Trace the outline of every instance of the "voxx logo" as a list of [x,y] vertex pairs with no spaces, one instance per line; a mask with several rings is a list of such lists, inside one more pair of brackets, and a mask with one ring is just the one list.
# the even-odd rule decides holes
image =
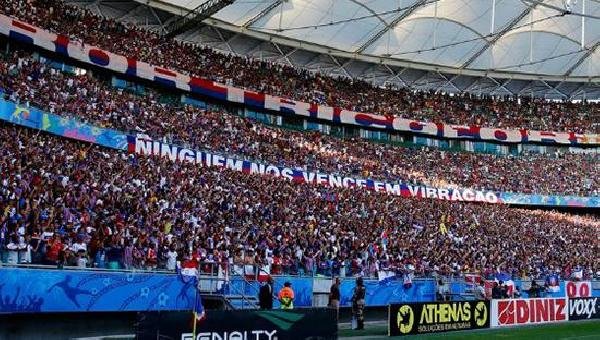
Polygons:
[[576,298],[572,299],[569,299],[569,310],[570,320],[595,319],[600,318],[600,311],[599,298]]

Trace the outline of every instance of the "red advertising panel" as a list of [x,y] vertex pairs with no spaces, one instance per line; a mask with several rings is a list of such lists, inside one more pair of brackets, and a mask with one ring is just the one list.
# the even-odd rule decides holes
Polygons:
[[590,281],[583,281],[579,282],[567,281],[565,287],[566,293],[568,298],[580,298],[591,297],[592,286]]
[[567,298],[539,298],[535,299],[522,299],[492,300],[492,318],[491,323],[492,327],[523,325],[527,324],[546,323],[559,322],[568,320],[567,302]]

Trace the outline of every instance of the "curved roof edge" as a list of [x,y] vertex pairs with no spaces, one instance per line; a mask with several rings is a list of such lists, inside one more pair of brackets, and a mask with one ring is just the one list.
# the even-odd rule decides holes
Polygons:
[[[304,50],[315,53],[331,55],[337,57],[351,59],[368,63],[398,67],[409,68],[417,70],[440,72],[452,75],[479,77],[486,77],[509,80],[533,80],[559,82],[596,83],[600,82],[600,76],[567,76],[540,74],[535,74],[510,71],[503,71],[491,69],[487,70],[467,68],[454,67],[410,61],[395,58],[376,56],[360,53],[355,53],[341,50],[331,47],[318,44],[281,36],[237,26],[215,18],[209,18],[202,21],[207,25],[240,34],[246,35],[253,38],[288,46]],[[132,0],[138,3],[144,4],[167,12],[175,15],[183,16],[190,10],[161,0]]]

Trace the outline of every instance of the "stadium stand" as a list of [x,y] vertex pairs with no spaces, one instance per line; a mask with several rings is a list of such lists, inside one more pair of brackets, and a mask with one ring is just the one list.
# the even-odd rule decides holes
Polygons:
[[[577,6],[576,1],[514,1],[509,5],[417,0],[410,2],[306,1],[204,1],[0,0],[0,325],[0,339],[222,339],[229,338],[286,339],[376,338],[458,331],[456,338],[487,336],[595,337],[600,323],[585,319],[600,319],[600,101],[595,30],[600,1]],[[215,32],[232,53],[204,45],[210,37]],[[326,16],[297,27],[285,27],[290,16],[294,25],[321,11]],[[329,35],[330,43],[286,31]],[[529,62],[521,57],[523,38],[516,33],[527,34]],[[239,44],[260,52],[260,59],[231,42],[241,37]],[[359,32],[364,36],[347,46],[342,38]],[[269,62],[261,58],[273,45],[278,51]],[[338,65],[322,73],[322,57]],[[581,21],[581,42],[570,37],[575,30]],[[574,321],[551,329],[534,325]],[[387,34],[387,54],[377,42]],[[272,22],[278,12],[278,30],[261,21]],[[416,53],[403,49],[418,42]]]
[[599,171],[599,154],[565,154],[506,156],[452,152],[429,148],[402,148],[388,144],[374,143],[359,138],[344,140],[316,133],[297,132],[263,125],[229,113],[216,107],[208,111],[176,102],[166,103],[160,101],[161,94],[150,89],[142,96],[114,88],[109,84],[88,74],[79,76],[60,71],[33,58],[27,51],[17,51],[7,57],[0,65],[2,91],[9,100],[43,109],[63,116],[76,117],[100,126],[144,134],[192,148],[223,152],[265,162],[293,167],[301,167],[345,175],[357,175],[376,179],[434,186],[458,187],[485,190],[543,194],[563,194],[583,196],[595,196],[599,195],[600,177],[591,175]]
[[597,103],[586,102],[578,103],[546,101],[542,99],[480,97],[470,94],[452,95],[403,89],[386,89],[374,87],[364,81],[342,78],[333,78],[286,66],[247,58],[240,56],[223,54],[214,50],[171,39],[163,39],[155,33],[144,30],[135,26],[96,16],[87,10],[66,4],[61,1],[25,1],[1,0],[0,7],[2,12],[76,40],[157,65],[172,68],[182,72],[253,90],[304,101],[330,105],[356,111],[375,112],[387,115],[428,121],[504,128],[508,127],[563,131],[572,131],[578,133],[600,133],[600,107]]
[[[516,209],[508,206],[397,198],[369,191],[311,186],[274,178],[127,154],[4,124],[0,130],[4,143],[0,160],[3,257],[10,262],[59,263],[98,267],[175,270],[175,259],[267,267],[270,273],[375,275],[380,268],[401,271],[409,264],[420,274],[506,271],[516,276],[539,277],[558,271],[566,278],[577,265],[585,268],[586,278],[599,274],[598,218],[545,211]],[[563,154],[514,157],[451,152],[425,148],[404,148],[357,139],[343,140],[315,133],[297,132],[266,126],[216,108],[205,110],[190,106],[160,101],[162,93],[149,89],[144,96],[116,89],[93,75],[74,75],[56,70],[23,50],[6,55],[0,64],[1,86],[6,99],[64,116],[75,117],[100,126],[140,133],[195,148],[224,152],[269,162],[346,174],[415,183],[546,194],[598,195],[598,155]],[[232,85],[313,102],[412,118],[454,123],[598,132],[598,105],[590,103],[562,103],[524,99],[520,101],[375,88],[360,81],[330,78],[282,66],[219,53],[209,49],[161,38],[150,32],[95,15],[59,1],[0,1],[1,12],[106,49]]]
[[[172,163],[164,159],[141,157],[47,135],[31,130],[3,125],[0,132],[3,143],[0,162],[2,186],[0,208],[4,211],[2,229],[10,260],[52,264],[60,263],[114,268],[175,269],[174,259],[193,258],[199,262],[220,263],[229,261],[241,265],[267,266],[271,273],[308,274],[353,274],[374,275],[380,269],[403,270],[405,265],[413,265],[417,274],[478,272],[484,274],[500,269],[518,276],[541,277],[548,271],[558,271],[567,278],[575,265],[584,268],[586,277],[596,275],[599,268],[597,233],[600,223],[594,216],[573,216],[554,212],[514,209],[506,206],[426,200],[391,198],[384,194],[352,189],[330,189],[264,176],[244,174],[220,168],[205,168],[186,163]],[[449,231],[444,234],[439,226],[443,222]]]

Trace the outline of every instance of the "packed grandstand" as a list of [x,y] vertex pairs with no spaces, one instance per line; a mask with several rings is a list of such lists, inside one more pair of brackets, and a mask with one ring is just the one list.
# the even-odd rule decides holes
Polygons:
[[[100,267],[175,270],[176,261],[193,258],[197,262],[256,266],[272,274],[374,276],[381,270],[400,272],[411,271],[420,276],[474,273],[490,276],[499,271],[519,277],[539,278],[555,272],[568,279],[575,270],[585,278],[600,277],[600,221],[597,215],[520,208],[504,204],[472,203],[422,197],[395,196],[375,190],[317,185],[308,181],[294,181],[216,166],[205,166],[103,147],[72,134],[57,136],[3,121],[0,131],[3,146],[0,152],[1,201],[0,250],[3,261]],[[181,92],[129,78],[145,90],[137,91],[115,87],[111,72],[97,68],[71,72],[82,65],[5,38],[6,50],[0,62],[0,84],[4,100],[25,108],[36,108],[48,113],[148,139],[284,167],[410,185],[558,196],[595,197],[600,196],[600,154],[562,152],[503,155],[377,142],[359,137],[341,138],[314,131],[296,131],[249,118],[219,102],[203,107],[180,101]],[[333,77],[185,43],[58,1],[1,1],[0,12],[29,25],[53,32],[85,46],[93,46],[155,65],[229,85],[320,105],[438,123],[595,134],[600,133],[600,107],[597,103],[443,93],[405,88],[380,88],[362,80]]]

